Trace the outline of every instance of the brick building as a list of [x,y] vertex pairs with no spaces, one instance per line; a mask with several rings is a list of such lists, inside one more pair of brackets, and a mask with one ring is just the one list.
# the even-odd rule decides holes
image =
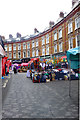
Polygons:
[[[41,33],[38,31],[37,35],[36,32],[34,35],[30,36],[14,38],[12,38],[9,40],[5,40],[5,48],[6,54],[8,58],[13,60],[17,59],[28,58],[39,57],[48,58],[52,58],[53,56],[58,57],[60,57],[66,54],[66,51],[72,48],[79,46],[79,42],[80,26],[80,2],[77,2],[76,6],[75,7],[73,3],[72,5],[73,5],[72,11],[65,16],[63,12],[60,12],[59,19],[58,19],[56,24],[51,24],[51,21],[50,23],[50,27],[46,30]],[[53,21],[52,23],[54,23]]]

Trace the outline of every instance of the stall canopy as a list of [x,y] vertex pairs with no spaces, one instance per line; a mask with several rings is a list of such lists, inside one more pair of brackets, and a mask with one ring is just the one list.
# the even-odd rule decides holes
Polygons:
[[35,61],[35,60],[39,61],[39,58],[32,58],[31,61]]
[[22,63],[21,66],[28,66],[28,63]]
[[75,48],[74,48],[67,51],[67,59],[71,69],[78,69],[79,67],[80,61],[79,60],[80,50],[80,46]]
[[65,58],[66,60],[67,56],[62,56],[61,59],[64,59]]

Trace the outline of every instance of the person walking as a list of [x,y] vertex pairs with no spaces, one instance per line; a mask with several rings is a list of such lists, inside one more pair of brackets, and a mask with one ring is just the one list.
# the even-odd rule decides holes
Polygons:
[[16,66],[14,66],[14,74],[18,73],[17,72]]

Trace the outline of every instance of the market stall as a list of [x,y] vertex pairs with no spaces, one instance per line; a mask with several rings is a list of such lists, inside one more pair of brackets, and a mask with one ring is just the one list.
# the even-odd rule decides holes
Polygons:
[[[68,60],[69,68],[70,69],[69,75],[70,77],[69,77],[69,96],[71,96],[71,69],[76,70],[77,71],[77,73],[75,73],[75,76],[79,78],[80,75],[79,70],[80,69],[80,66],[79,65],[80,65],[79,56],[80,56],[80,46],[79,47],[74,48],[67,51],[67,60]],[[77,75],[77,76],[76,75]],[[74,77],[73,77],[74,78]]]

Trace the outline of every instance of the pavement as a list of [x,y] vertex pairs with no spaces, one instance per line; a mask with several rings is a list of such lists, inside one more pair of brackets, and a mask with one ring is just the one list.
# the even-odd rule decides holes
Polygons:
[[[61,80],[51,81],[47,83],[33,83],[31,79],[26,77],[26,73],[18,73],[16,74],[12,74],[12,76],[10,80],[7,82],[11,81],[9,82],[11,83],[4,88],[3,89],[3,96],[7,96],[2,98],[4,98],[2,106],[2,118],[73,118],[76,120],[76,118],[78,118],[79,107],[78,100],[78,81],[76,80],[70,82],[68,81]],[[71,98],[69,95],[69,86],[71,82],[71,88],[70,92]],[[7,91],[5,90],[8,89]]]

